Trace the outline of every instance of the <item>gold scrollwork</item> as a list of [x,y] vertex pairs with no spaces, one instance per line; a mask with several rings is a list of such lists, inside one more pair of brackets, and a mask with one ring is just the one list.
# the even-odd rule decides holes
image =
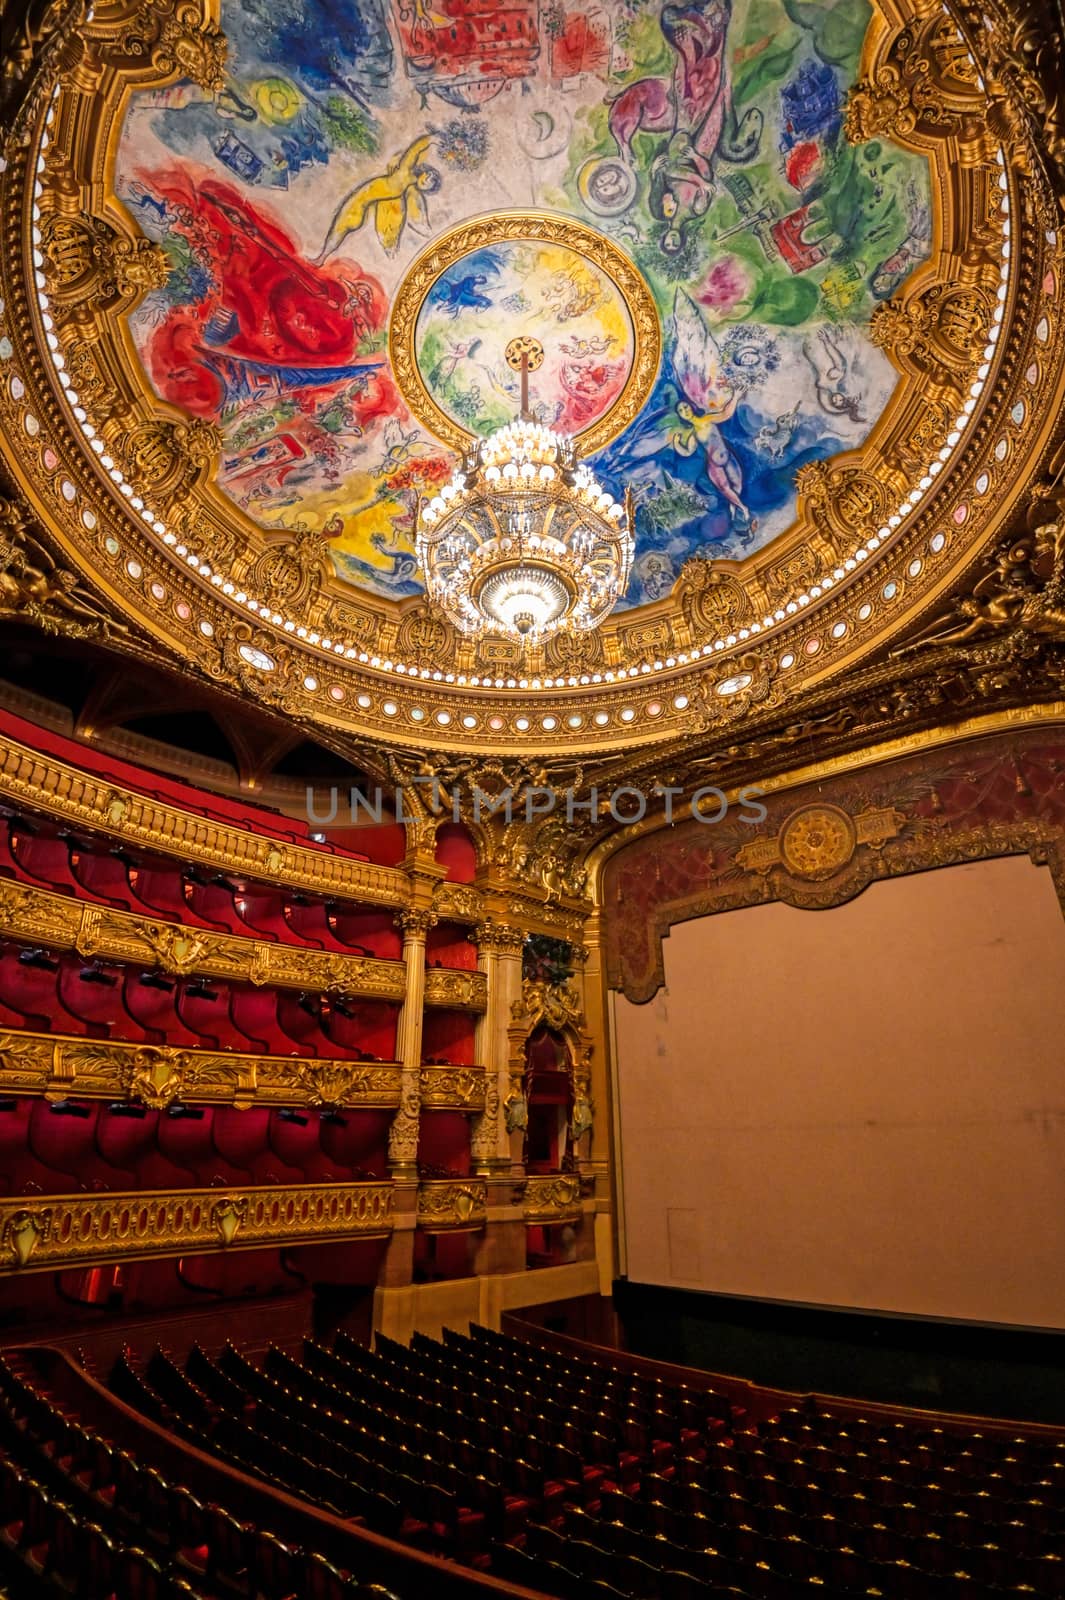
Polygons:
[[424,1000],[426,1005],[473,1011],[485,1011],[487,1003],[487,979],[485,973],[475,970],[433,967],[426,970]]
[[523,1202],[524,1221],[528,1224],[548,1224],[577,1221],[582,1215],[581,1180],[576,1174],[530,1176],[525,1179]]
[[456,1109],[473,1113],[484,1111],[486,1102],[486,1076],[483,1068],[478,1066],[455,1066],[421,1065],[419,1077],[419,1100],[421,1109]]
[[487,1186],[484,1180],[475,1178],[424,1180],[419,1184],[417,1199],[417,1225],[428,1232],[482,1227],[486,1220]]
[[111,831],[124,841],[243,876],[271,881],[282,879],[286,886],[353,901],[400,906],[407,897],[408,880],[402,871],[244,831],[112,785],[78,769],[50,759],[45,766],[34,751],[5,737],[0,740],[0,795],[91,830],[105,822]]

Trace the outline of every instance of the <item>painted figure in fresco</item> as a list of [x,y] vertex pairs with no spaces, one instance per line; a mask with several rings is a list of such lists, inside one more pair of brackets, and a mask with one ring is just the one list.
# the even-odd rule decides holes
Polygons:
[[587,163],[578,178],[579,190],[591,209],[607,215],[626,208],[636,194],[634,140],[639,133],[665,134],[650,162],[648,204],[652,216],[667,225],[659,242],[664,253],[675,254],[682,249],[685,226],[706,214],[715,190],[713,164],[716,154],[734,163],[752,160],[758,151],[763,125],[762,111],[752,108],[737,122],[732,109],[727,48],[732,0],[687,0],[662,6],[660,28],[676,55],[672,78],[648,77],[626,86],[611,103],[607,122],[622,164],[599,158]]
[[754,520],[742,498],[743,474],[739,464],[720,431],[719,425],[733,415],[741,395],[726,375],[719,348],[695,302],[681,289],[675,295],[673,323],[674,341],[671,356],[673,372],[683,396],[675,408],[681,427],[674,429],[669,439],[676,453],[686,457],[702,452],[705,477],[734,513],[734,521],[753,532]]
[[429,217],[424,195],[437,191],[441,181],[439,171],[423,161],[433,142],[433,135],[426,135],[414,140],[403,153],[390,162],[384,173],[363,182],[342,201],[335,214],[316,264],[320,264],[336,251],[350,234],[358,231],[372,214],[376,234],[386,253],[392,256],[398,248],[405,226],[428,226]]
[[878,300],[890,298],[916,265],[928,257],[932,242],[932,217],[929,202],[919,194],[912,178],[907,185],[907,234],[900,247],[879,265],[873,275],[870,286],[873,294]]
[[849,362],[828,328],[823,327],[803,342],[803,352],[814,373],[817,400],[822,410],[831,416],[847,415],[853,422],[863,422],[865,418],[861,410],[861,396],[848,391]]
[[463,310],[478,310],[491,308],[492,299],[481,291],[488,282],[487,274],[481,273],[469,274],[454,282],[446,282],[440,285],[436,294],[437,301],[453,319],[457,318]]
[[385,455],[373,471],[374,477],[384,477],[421,454],[433,452],[430,444],[419,436],[417,428],[406,431],[396,418],[391,418],[385,423],[384,434]]

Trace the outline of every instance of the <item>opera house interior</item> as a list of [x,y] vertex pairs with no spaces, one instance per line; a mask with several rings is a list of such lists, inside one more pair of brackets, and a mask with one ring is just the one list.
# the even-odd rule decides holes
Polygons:
[[981,1600],[1065,1598],[1065,34],[1056,0],[0,0],[0,1596],[93,1600]]

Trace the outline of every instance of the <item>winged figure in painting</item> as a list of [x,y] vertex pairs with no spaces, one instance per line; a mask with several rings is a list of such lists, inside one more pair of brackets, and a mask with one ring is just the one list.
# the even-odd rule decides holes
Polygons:
[[406,226],[423,227],[429,222],[425,195],[440,188],[440,173],[424,160],[433,142],[433,135],[424,135],[413,141],[404,152],[393,159],[384,173],[363,182],[342,201],[335,214],[316,264],[320,264],[338,249],[349,234],[359,231],[372,214],[376,236],[387,255],[395,254]]

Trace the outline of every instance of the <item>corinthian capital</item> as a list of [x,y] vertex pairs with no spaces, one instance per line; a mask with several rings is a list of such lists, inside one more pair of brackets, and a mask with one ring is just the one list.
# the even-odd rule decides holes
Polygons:
[[424,940],[428,932],[438,922],[438,912],[429,908],[420,908],[410,907],[396,913],[394,919],[395,923],[403,932],[405,939],[417,939]]
[[501,954],[520,954],[524,946],[525,934],[522,929],[498,923],[493,919],[489,918],[476,924],[472,931],[471,937],[482,951]]

